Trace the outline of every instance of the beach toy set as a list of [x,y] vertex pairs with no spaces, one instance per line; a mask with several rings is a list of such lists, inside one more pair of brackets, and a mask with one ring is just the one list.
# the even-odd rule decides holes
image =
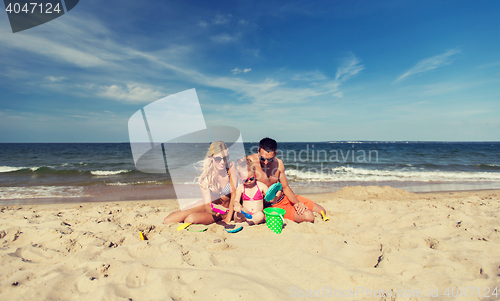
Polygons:
[[282,190],[282,184],[278,182],[269,187],[264,198],[265,201],[267,202],[271,202],[275,197],[277,193],[278,192]]
[[282,231],[284,223],[284,216],[286,212],[283,208],[278,208],[268,207],[263,210],[265,214],[266,223],[267,227],[277,234],[280,234]]
[[241,210],[241,213],[248,219],[252,219],[253,215],[250,213],[244,212],[246,211]]
[[227,213],[228,209],[224,210],[218,209],[220,208],[215,207],[213,203],[211,203],[211,207],[213,211],[220,214],[224,214]]
[[196,225],[198,224],[193,225],[192,223],[183,223],[177,227],[177,231],[180,231],[185,229],[191,232],[203,232],[207,230],[209,228],[205,225]]

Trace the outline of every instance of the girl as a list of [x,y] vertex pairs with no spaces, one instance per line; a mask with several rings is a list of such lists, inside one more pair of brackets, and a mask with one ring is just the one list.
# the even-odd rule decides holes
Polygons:
[[252,163],[249,159],[244,158],[238,160],[236,163],[236,167],[239,177],[243,184],[236,189],[234,211],[235,211],[234,220],[236,223],[241,222],[250,225],[258,224],[264,221],[263,204],[264,196],[268,188],[265,184],[256,180],[254,167]]

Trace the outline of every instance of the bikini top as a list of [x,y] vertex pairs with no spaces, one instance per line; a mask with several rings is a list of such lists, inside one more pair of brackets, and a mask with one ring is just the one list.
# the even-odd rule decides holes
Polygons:
[[261,192],[260,189],[256,183],[258,190],[253,197],[254,198],[251,198],[245,194],[245,185],[244,187],[244,191],[242,197],[243,201],[259,201],[263,200],[263,197]]
[[216,197],[216,199],[220,198],[222,196],[230,194],[231,192],[230,182],[228,182],[228,183],[220,192],[214,193],[214,192],[210,190],[211,194]]

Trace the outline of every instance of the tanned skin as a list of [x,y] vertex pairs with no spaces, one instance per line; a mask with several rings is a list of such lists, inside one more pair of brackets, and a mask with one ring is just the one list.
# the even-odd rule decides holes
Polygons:
[[263,183],[269,187],[273,184],[279,181],[282,184],[283,192],[294,206],[295,209],[294,222],[314,222],[314,216],[312,212],[320,214],[322,210],[325,215],[326,211],[322,206],[315,204],[311,212],[305,204],[299,201],[289,186],[285,174],[285,168],[282,160],[276,157],[276,151],[267,151],[260,147],[257,154],[253,154],[247,157],[251,160],[254,166],[257,180]]
[[[255,168],[255,173],[258,181],[262,182],[268,186],[268,187],[279,181],[283,187],[283,191],[295,208],[297,214],[302,215],[307,208],[303,203],[299,202],[295,195],[289,186],[285,174],[285,168],[282,160],[276,157],[276,151],[267,151],[260,147],[257,154],[253,154],[247,157],[252,161]],[[272,163],[266,160],[261,162],[260,157],[267,159],[273,159]]]

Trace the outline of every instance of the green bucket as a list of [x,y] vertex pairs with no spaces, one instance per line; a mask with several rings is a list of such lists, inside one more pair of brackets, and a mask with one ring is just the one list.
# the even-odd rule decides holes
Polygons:
[[284,209],[280,208],[267,207],[263,211],[265,214],[266,223],[267,227],[277,234],[280,234],[282,231],[284,220],[284,216],[286,212]]

